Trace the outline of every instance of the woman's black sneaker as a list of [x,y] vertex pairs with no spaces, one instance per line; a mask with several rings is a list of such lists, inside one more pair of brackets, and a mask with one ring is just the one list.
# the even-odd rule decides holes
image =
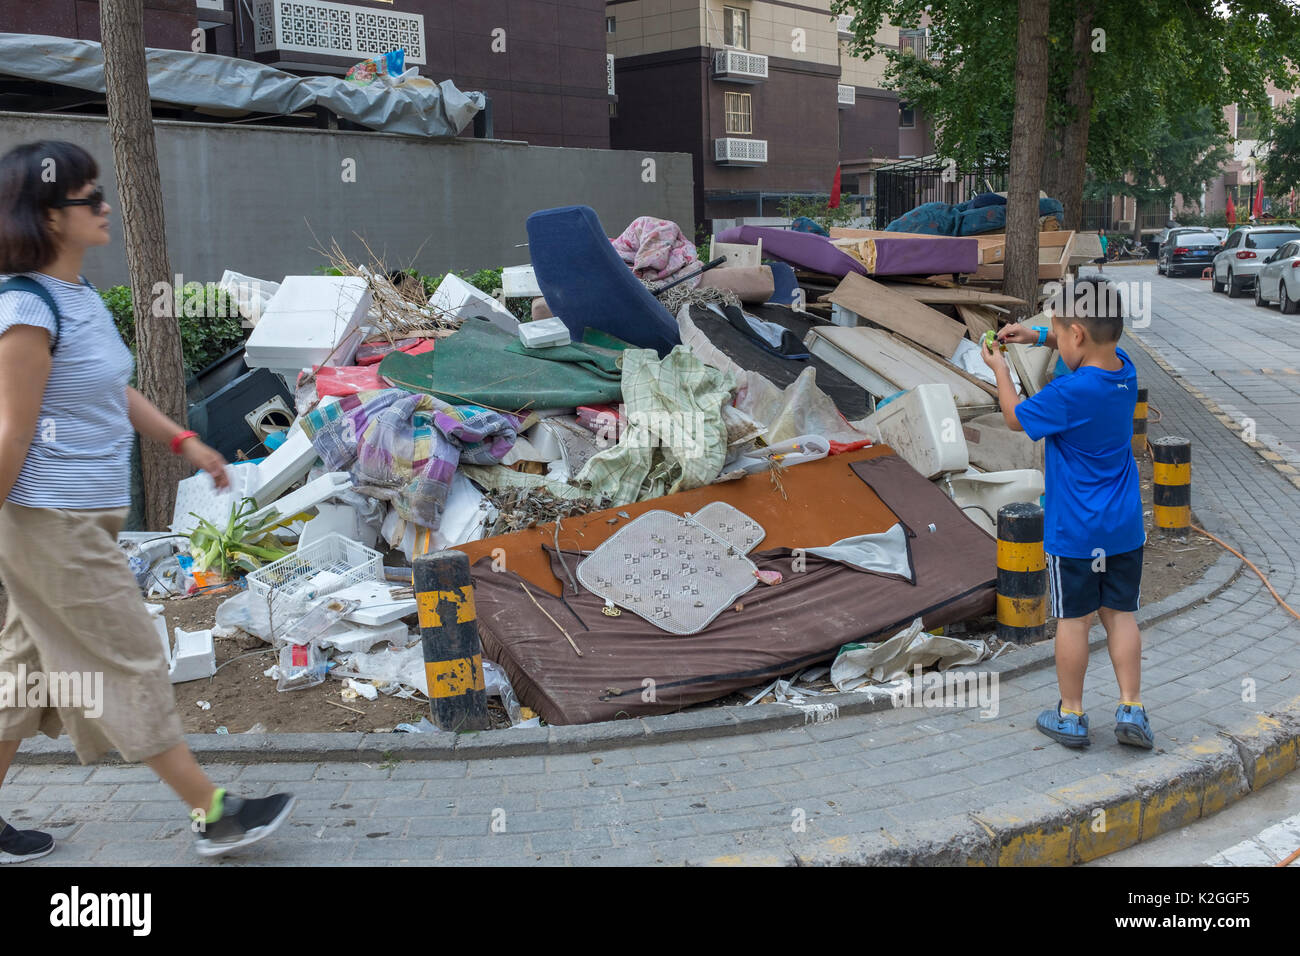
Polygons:
[[55,844],[53,837],[48,834],[34,830],[20,831],[6,823],[0,829],[0,865],[26,862],[46,856],[53,851]]
[[205,825],[196,842],[197,853],[202,856],[218,856],[255,843],[274,832],[289,816],[295,801],[291,794],[274,794],[266,798],[246,799],[226,794],[223,800],[222,816],[216,821]]

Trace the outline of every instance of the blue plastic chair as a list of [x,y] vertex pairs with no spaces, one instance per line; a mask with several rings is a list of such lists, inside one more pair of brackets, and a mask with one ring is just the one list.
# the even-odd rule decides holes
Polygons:
[[531,260],[538,284],[551,311],[564,322],[574,340],[579,342],[587,327],[606,332],[635,346],[655,349],[662,358],[681,342],[675,317],[645,288],[615,250],[592,208],[584,206],[570,206],[537,211],[526,220]]

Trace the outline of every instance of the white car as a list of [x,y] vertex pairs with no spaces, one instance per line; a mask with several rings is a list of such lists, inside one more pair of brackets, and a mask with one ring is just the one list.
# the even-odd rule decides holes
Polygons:
[[1221,251],[1213,258],[1212,287],[1215,293],[1226,290],[1231,298],[1241,296],[1252,286],[1266,256],[1288,241],[1300,238],[1300,229],[1290,226],[1256,226],[1239,228],[1229,235]]
[[1263,307],[1276,300],[1282,313],[1294,314],[1300,311],[1300,240],[1287,242],[1264,260],[1255,282],[1255,305]]

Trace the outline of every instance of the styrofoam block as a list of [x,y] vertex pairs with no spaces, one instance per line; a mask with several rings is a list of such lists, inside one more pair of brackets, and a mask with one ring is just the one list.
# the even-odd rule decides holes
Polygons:
[[348,472],[331,472],[325,474],[283,497],[270,502],[251,515],[250,520],[256,521],[268,516],[273,511],[278,512],[284,519],[314,507],[351,487],[351,480]]
[[216,670],[215,651],[212,630],[188,632],[178,627],[174,631],[176,642],[170,668],[170,679],[173,684],[212,677]]
[[347,504],[327,502],[322,502],[316,506],[317,516],[304,524],[299,540],[299,547],[308,545],[331,533],[337,533],[356,541],[371,549],[375,546],[376,532],[364,523],[354,508]]
[[571,341],[569,329],[559,317],[520,323],[519,337],[522,344],[528,348],[544,348],[568,345]]
[[245,360],[249,367],[284,369],[326,364],[340,366],[350,364],[360,341],[361,325],[369,310],[372,298],[368,283],[358,276],[288,276],[267,306],[245,345]]
[[329,629],[319,640],[322,645],[335,647],[341,652],[369,652],[371,648],[385,641],[395,646],[404,646],[409,639],[410,633],[406,624],[398,620],[385,625],[376,627],[340,622]]
[[296,421],[283,444],[257,465],[254,478],[247,492],[261,505],[265,505],[282,495],[287,488],[304,477],[318,457],[312,442]]
[[256,480],[255,475],[256,466],[237,463],[226,468],[231,487],[219,491],[210,476],[204,472],[178,482],[176,501],[170,531],[188,536],[199,524],[192,512],[224,528],[233,508],[247,495],[249,483]]
[[450,272],[442,280],[427,304],[431,307],[438,309],[460,318],[481,316],[513,335],[518,333],[519,323],[512,313],[496,300]]
[[389,624],[403,617],[416,613],[417,604],[414,598],[395,600],[392,596],[393,586],[380,582],[362,582],[333,592],[333,597],[361,601],[360,607],[344,615],[344,620],[351,623],[376,626]]
[[[168,631],[168,625],[164,616],[160,612],[152,615],[154,625],[159,637],[164,659],[170,663],[171,655],[171,643]],[[162,605],[157,605],[161,611]],[[154,605],[145,605],[151,607]]]
[[503,294],[508,297],[520,297],[533,298],[543,296],[537,281],[534,268],[531,264],[517,266],[505,267],[502,272],[502,280]]

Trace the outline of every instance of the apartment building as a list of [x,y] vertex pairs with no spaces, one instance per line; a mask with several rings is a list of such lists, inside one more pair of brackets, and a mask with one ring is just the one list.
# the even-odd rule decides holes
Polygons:
[[[357,62],[399,47],[406,49],[406,63],[436,81],[451,79],[459,89],[484,91],[491,100],[492,136],[547,146],[608,148],[612,96],[605,47],[603,0],[356,0],[347,4],[321,0],[144,0],[146,45],[190,51],[200,39],[205,52],[257,60],[295,73],[342,75]],[[5,0],[0,5],[0,32],[30,33],[99,40],[99,4],[93,0]]]
[[[931,151],[924,120],[883,86],[886,57],[854,58],[847,52],[850,18],[831,15],[829,0],[606,0],[606,30],[617,95],[611,119],[611,146],[620,149],[662,149],[692,153],[694,161],[697,220],[779,214],[780,200],[789,195],[828,192],[837,167],[842,169],[842,192],[856,193],[859,177],[887,160]],[[885,27],[878,36],[882,42],[912,48],[923,44],[923,33],[901,34],[895,27]]]
[[[1225,108],[1224,115],[1234,138],[1232,159],[1225,164],[1219,177],[1207,184],[1202,197],[1186,197],[1198,201],[1206,213],[1221,212],[1226,209],[1227,198],[1231,195],[1240,222],[1249,216],[1260,173],[1259,162],[1264,154],[1262,139],[1262,118],[1257,112],[1238,105]],[[1265,87],[1270,105],[1278,109],[1297,97],[1297,92],[1281,90],[1270,83]],[[1294,216],[1300,209],[1300,203],[1293,206],[1289,201],[1283,208],[1267,210],[1276,216]],[[1270,185],[1266,180],[1264,186],[1266,198],[1269,193]]]

